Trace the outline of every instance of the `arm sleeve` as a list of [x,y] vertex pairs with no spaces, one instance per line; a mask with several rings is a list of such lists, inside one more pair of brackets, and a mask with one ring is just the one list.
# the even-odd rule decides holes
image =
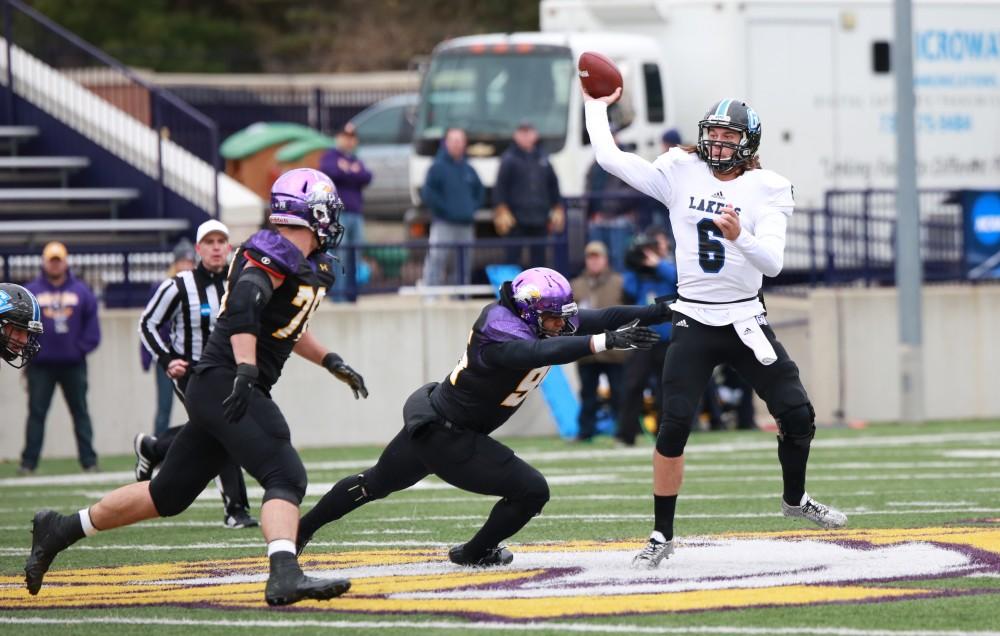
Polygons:
[[637,306],[621,305],[597,310],[580,310],[578,333],[585,334],[599,334],[606,330],[613,330],[638,318],[641,325],[657,324],[666,320],[665,311],[657,304]]
[[367,186],[372,181],[373,175],[371,171],[367,167],[360,159],[355,159],[355,162],[360,166],[360,170],[354,175],[357,180],[358,187],[362,187]]
[[607,116],[607,105],[596,100],[586,102],[585,107],[586,126],[594,149],[597,162],[609,173],[616,176],[635,189],[668,205],[673,191],[670,181],[665,173],[649,162],[635,154],[623,152],[617,147],[612,136]]
[[482,360],[490,366],[514,369],[532,369],[557,364],[565,364],[592,354],[589,336],[560,336],[538,340],[528,340],[520,339],[486,345],[482,350]]
[[550,161],[547,164],[548,169],[549,203],[550,207],[553,207],[561,203],[561,195],[558,178]]
[[228,295],[226,307],[226,312],[229,322],[230,333],[234,336],[240,334],[247,334],[258,335],[260,327],[260,316],[263,309],[270,300],[273,293],[273,285],[267,272],[257,267],[247,267],[239,275]]
[[786,183],[775,187],[764,209],[760,211],[753,234],[743,229],[733,244],[742,252],[746,259],[766,276],[771,277],[777,276],[783,266],[783,259],[786,236],[787,221],[793,209],[790,184]]
[[473,197],[477,204],[477,207],[483,207],[485,202],[485,190],[478,174],[475,169],[469,166],[469,170],[472,176],[474,187]]
[[434,210],[444,210],[443,199],[439,191],[439,183],[437,166],[433,164],[428,172],[424,185],[421,189],[421,196],[425,205]]
[[100,323],[98,317],[98,307],[96,298],[88,289],[87,294],[86,309],[83,316],[83,327],[80,345],[85,354],[88,354],[97,348],[101,341]]
[[493,196],[492,205],[495,207],[502,204],[509,207],[508,184],[510,172],[510,162],[501,160],[496,179],[493,191]]
[[159,331],[164,324],[170,322],[176,313],[179,303],[179,291],[174,279],[170,278],[163,282],[156,291],[141,315],[139,323],[139,333],[141,342],[145,348],[157,361],[164,368],[171,358],[171,352],[160,336]]

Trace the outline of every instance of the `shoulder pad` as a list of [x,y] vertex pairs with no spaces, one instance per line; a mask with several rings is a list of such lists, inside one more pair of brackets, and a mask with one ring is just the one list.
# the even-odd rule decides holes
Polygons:
[[676,147],[669,150],[669,151],[660,155],[654,162],[654,166],[662,171],[668,169],[672,166],[693,163],[699,161],[697,154],[688,152],[680,148]]
[[243,245],[245,253],[249,259],[280,275],[287,275],[294,274],[302,260],[302,253],[298,248],[279,233],[272,230],[260,230],[248,239]]
[[494,304],[489,309],[485,320],[481,328],[481,333],[484,339],[483,344],[494,343],[499,343],[517,340],[534,340],[538,338],[533,330],[522,320],[508,309],[498,304]]
[[759,182],[767,191],[766,200],[769,205],[784,208],[787,215],[790,215],[794,206],[792,187],[791,183],[788,179],[773,171],[765,169],[751,171],[758,173],[757,177]]

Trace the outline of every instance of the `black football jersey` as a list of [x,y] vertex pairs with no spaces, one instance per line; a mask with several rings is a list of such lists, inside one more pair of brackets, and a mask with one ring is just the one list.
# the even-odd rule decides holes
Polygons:
[[457,366],[431,394],[431,405],[442,417],[462,427],[489,433],[507,421],[518,409],[531,391],[542,382],[549,370],[549,366],[531,369],[517,369],[488,364],[483,358],[483,352],[486,347],[513,340],[539,340],[534,331],[512,311],[498,303],[493,303],[484,308],[474,325],[469,336],[466,350]]
[[[229,271],[227,288],[232,290],[249,260],[274,276],[284,279],[262,311],[256,351],[260,385],[268,390],[276,381],[295,344],[307,328],[310,317],[322,301],[334,279],[332,259],[318,250],[306,258],[299,249],[277,232],[268,229],[256,233],[237,250]],[[202,355],[199,367],[236,366],[230,341],[231,333],[223,299],[216,326]]]

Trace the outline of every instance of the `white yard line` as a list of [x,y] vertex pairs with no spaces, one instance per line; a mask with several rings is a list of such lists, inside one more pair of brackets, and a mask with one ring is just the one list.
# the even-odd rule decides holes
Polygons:
[[[971,514],[993,514],[1000,513],[1000,508],[988,507],[969,507],[961,508],[898,510],[843,509],[848,516],[954,514],[958,513]],[[543,514],[531,522],[536,524],[548,521],[573,521],[613,523],[622,521],[647,520],[652,516],[648,513],[604,514]],[[378,524],[393,523],[418,523],[428,521],[483,521],[486,513],[470,515],[443,515],[383,516],[378,518]],[[780,518],[780,511],[772,512],[720,513],[699,513],[677,514],[676,519],[739,519]],[[157,528],[180,527],[188,528],[205,527],[221,527],[221,523],[206,521],[148,521],[137,527]],[[368,525],[372,523],[372,519],[344,517],[337,524],[362,523]],[[183,544],[176,546],[158,546],[162,549],[180,549],[187,547],[208,549],[215,544],[196,544],[188,546]],[[0,530],[15,531],[27,529],[28,523],[18,525],[0,525]],[[338,545],[376,545],[380,542],[338,542]],[[392,541],[391,545],[411,544],[416,545],[426,545],[426,543],[418,542]],[[93,546],[88,549],[99,549],[103,546]]]
[[[385,630],[390,629],[489,630],[519,632],[535,632],[541,630],[552,630],[580,633],[673,634],[730,634],[741,636],[805,634],[811,636],[1000,636],[1000,632],[992,631],[914,630],[858,629],[849,628],[804,626],[798,627],[692,626],[688,627],[656,627],[616,624],[609,625],[563,621],[516,623],[480,621],[388,621],[366,620],[362,621],[293,619],[285,620],[230,620],[96,617],[57,619],[37,617],[0,617],[0,624],[31,625],[69,625],[88,624],[122,625],[202,626],[252,629],[269,628],[301,629],[306,627]],[[336,610],[336,601],[331,601],[331,609]]]

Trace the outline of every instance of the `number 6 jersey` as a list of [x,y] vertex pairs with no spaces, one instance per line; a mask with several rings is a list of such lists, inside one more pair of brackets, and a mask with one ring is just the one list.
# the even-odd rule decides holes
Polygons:
[[[605,103],[591,100],[585,104],[587,126],[598,162],[605,170],[668,207],[675,241],[675,255],[678,272],[678,292],[683,298],[713,305],[733,303],[756,297],[760,289],[763,275],[776,276],[782,268],[786,226],[794,206],[790,181],[775,172],[763,169],[748,170],[735,179],[723,181],[716,178],[708,165],[695,154],[675,147],[651,163],[638,156],[618,149],[610,133]],[[739,213],[741,232],[735,241],[726,240],[713,221],[728,204]],[[721,318],[724,325],[732,321],[730,316]]]
[[[232,290],[248,261],[282,281],[261,313],[261,322],[257,337],[257,364],[260,373],[259,384],[268,390],[277,380],[296,342],[307,328],[309,319],[321,302],[334,279],[332,259],[318,250],[306,258],[298,248],[276,231],[262,230],[252,236],[236,251],[229,270],[227,288]],[[226,314],[224,297],[217,322],[198,366],[202,368],[221,366],[236,369],[230,340],[232,334]]]

